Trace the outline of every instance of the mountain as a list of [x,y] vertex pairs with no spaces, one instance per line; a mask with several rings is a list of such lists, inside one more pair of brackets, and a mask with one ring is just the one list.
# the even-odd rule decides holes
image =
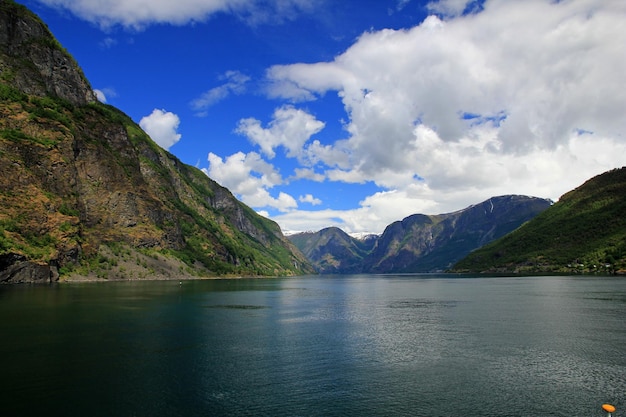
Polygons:
[[473,250],[512,231],[550,206],[551,200],[515,195],[509,195],[491,198],[481,203],[456,212],[432,216],[416,214],[388,226],[371,254],[364,262],[364,267],[368,272],[381,273],[431,272],[446,270]]
[[589,180],[574,190],[563,195],[557,203],[514,232],[472,253],[453,267],[455,271],[532,273],[537,272],[575,272],[626,273],[626,167],[604,173]]
[[305,274],[313,271],[305,257],[282,234],[277,224],[260,216],[196,168],[186,165],[154,143],[142,129],[127,116],[115,108],[98,102],[89,84],[78,65],[56,40],[42,21],[25,7],[8,0],[0,0],[0,170],[3,174],[0,178],[0,282],[37,282],[84,276],[113,279],[232,275],[260,276]]
[[287,238],[292,241],[316,268],[318,272],[323,274],[344,273],[357,273],[362,272],[362,261],[371,251],[376,243],[377,237],[369,237],[363,240],[352,237],[340,229],[335,227],[329,227],[316,232],[308,232],[291,235]]
[[512,231],[550,206],[552,201],[533,197],[509,195],[491,198],[481,203],[456,212],[437,215],[416,214],[391,224],[387,227],[382,235],[363,242],[352,238],[337,228],[325,229],[319,232],[292,235],[288,238],[306,255],[320,273],[395,273],[430,272],[446,270],[472,251]]

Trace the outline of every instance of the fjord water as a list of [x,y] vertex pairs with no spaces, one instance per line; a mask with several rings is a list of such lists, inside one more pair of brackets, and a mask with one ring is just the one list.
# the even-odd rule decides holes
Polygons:
[[442,275],[392,276],[361,275],[247,280],[124,282],[0,287],[0,392],[2,415],[177,416],[508,416],[602,416],[601,403],[614,403],[618,416],[626,413],[626,279],[607,277],[509,277],[477,278]]

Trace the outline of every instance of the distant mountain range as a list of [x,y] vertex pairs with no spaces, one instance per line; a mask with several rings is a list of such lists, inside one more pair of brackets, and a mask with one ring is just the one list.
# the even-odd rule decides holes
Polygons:
[[325,274],[366,273],[403,273],[445,271],[472,251],[511,232],[549,207],[553,203],[546,199],[514,195],[508,195],[491,198],[481,203],[453,213],[434,215],[415,214],[404,219],[390,224],[380,236],[369,236],[364,239],[356,239],[337,228],[329,228],[316,232],[310,232],[292,235],[288,237],[314,265],[318,272]]
[[282,234],[277,224],[259,215],[197,169],[182,163],[174,156],[157,146],[139,126],[117,109],[98,102],[89,83],[74,60],[52,35],[45,24],[25,7],[10,0],[0,0],[0,173],[0,282],[45,282],[74,277],[105,279],[171,278],[213,276],[259,276],[298,275],[314,272],[309,262]]
[[576,189],[563,195],[558,202],[518,229],[502,238],[475,251],[454,266],[453,270],[458,272],[531,273],[557,272],[564,273],[580,272],[585,273],[613,273],[626,274],[626,167],[610,171],[592,178]]

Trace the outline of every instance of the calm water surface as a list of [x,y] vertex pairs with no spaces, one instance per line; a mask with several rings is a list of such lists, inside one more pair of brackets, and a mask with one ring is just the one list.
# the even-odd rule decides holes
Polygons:
[[595,277],[474,278],[447,276],[361,276],[309,277],[282,279],[164,282],[132,282],[73,284],[46,286],[0,286],[0,414],[7,416],[33,415],[103,416],[604,416],[600,404],[607,402],[617,406],[616,417],[626,414],[626,279]]

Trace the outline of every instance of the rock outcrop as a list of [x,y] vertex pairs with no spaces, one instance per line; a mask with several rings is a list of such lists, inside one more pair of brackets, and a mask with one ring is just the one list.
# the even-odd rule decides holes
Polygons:
[[73,59],[60,45],[43,22],[34,16],[26,7],[18,5],[11,1],[3,0],[0,4],[0,74],[5,79],[10,78],[15,86],[24,93],[40,96],[49,95],[59,97],[77,105],[92,103],[96,101],[95,95],[84,75]]
[[24,256],[16,253],[8,253],[0,255],[0,283],[50,283],[58,280],[59,276],[56,265],[43,264],[30,261]]

